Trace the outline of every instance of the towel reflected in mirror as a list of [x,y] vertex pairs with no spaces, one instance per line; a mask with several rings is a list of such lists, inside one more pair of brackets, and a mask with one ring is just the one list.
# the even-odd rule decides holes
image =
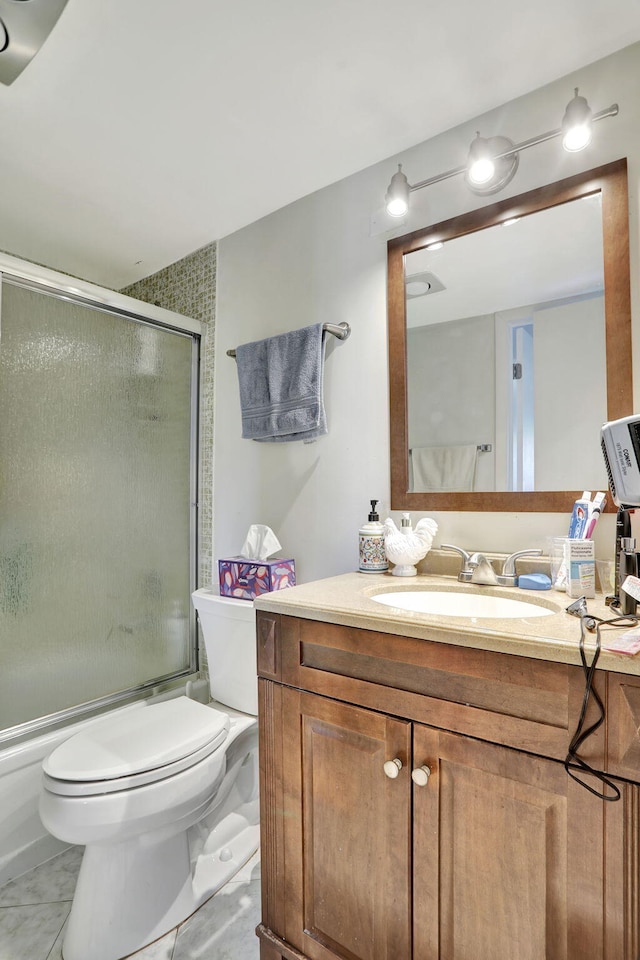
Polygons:
[[478,451],[478,444],[465,444],[467,445],[417,447],[410,450],[411,491],[418,492],[474,491]]

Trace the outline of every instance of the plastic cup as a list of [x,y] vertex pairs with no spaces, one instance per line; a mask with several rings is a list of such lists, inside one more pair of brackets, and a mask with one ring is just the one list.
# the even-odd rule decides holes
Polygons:
[[606,560],[596,559],[596,567],[600,589],[605,596],[614,594],[615,589],[615,560]]
[[554,589],[566,592],[566,570],[564,558],[564,545],[568,538],[566,537],[549,537],[547,540],[547,548],[549,557],[551,582]]

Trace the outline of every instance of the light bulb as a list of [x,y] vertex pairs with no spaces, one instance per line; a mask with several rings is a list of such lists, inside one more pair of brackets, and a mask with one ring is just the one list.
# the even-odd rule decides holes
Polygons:
[[468,172],[469,179],[474,183],[481,184],[488,182],[493,177],[495,170],[495,166],[492,160],[487,157],[479,159],[472,164]]
[[563,146],[566,151],[571,152],[577,152],[585,148],[591,141],[592,133],[590,123],[586,123],[574,126],[567,131],[563,138]]
[[402,171],[402,165],[398,164],[398,170],[393,176],[391,180],[385,197],[387,213],[393,217],[403,217],[408,211],[409,192],[410,190],[407,178]]
[[475,184],[484,184],[491,180],[495,173],[495,164],[491,154],[489,141],[481,137],[478,131],[476,137],[472,143],[469,152],[467,167],[467,174],[468,180]]
[[406,215],[408,208],[408,204],[404,198],[393,198],[387,202],[386,209],[389,215],[395,217],[400,217]]
[[577,152],[585,148],[591,142],[591,111],[585,97],[579,96],[578,88],[575,88],[574,97],[567,106],[562,123],[563,140],[562,141],[564,149],[569,152]]

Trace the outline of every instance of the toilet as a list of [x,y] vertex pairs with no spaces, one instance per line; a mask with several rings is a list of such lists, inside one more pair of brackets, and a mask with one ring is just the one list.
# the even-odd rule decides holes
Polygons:
[[63,944],[63,960],[119,960],[167,933],[184,920],[228,881],[259,848],[257,687],[255,615],[251,602],[221,597],[212,590],[200,589],[191,594],[203,631],[210,676],[211,701],[207,705],[183,696],[132,705],[95,720],[57,747],[43,762],[43,785],[40,797],[40,816],[45,827],[54,837],[85,848]]

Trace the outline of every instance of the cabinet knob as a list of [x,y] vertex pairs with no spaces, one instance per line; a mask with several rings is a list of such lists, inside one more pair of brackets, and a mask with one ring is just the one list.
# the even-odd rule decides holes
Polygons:
[[418,768],[413,769],[411,775],[413,782],[417,785],[423,787],[427,785],[431,772],[430,766],[423,765]]
[[385,762],[383,767],[385,775],[390,778],[393,779],[397,778],[402,767],[402,762],[397,758]]

